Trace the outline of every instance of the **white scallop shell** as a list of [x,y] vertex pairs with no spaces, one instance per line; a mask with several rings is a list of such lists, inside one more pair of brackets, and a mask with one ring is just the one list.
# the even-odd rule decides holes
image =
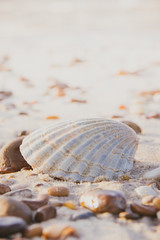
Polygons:
[[124,124],[112,120],[100,119],[86,119],[82,120],[68,121],[40,129],[25,137],[21,146],[20,147],[21,152],[26,161],[39,173],[49,174],[52,177],[75,182],[95,181],[99,181],[102,179],[112,180],[132,169],[133,165],[133,158],[137,147],[138,141],[136,133],[130,128]]

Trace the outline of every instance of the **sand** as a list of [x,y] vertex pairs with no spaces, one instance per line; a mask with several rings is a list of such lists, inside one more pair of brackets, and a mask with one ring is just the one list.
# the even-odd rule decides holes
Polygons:
[[[160,65],[160,33],[159,29],[160,23],[160,2],[155,0],[140,1],[131,1],[121,0],[117,1],[93,0],[78,1],[68,0],[56,1],[46,0],[32,0],[26,1],[22,0],[0,1],[0,91],[11,91],[12,95],[0,101],[0,147],[15,138],[19,132],[23,130],[32,131],[40,127],[69,119],[100,117],[110,118],[114,115],[123,117],[115,120],[131,120],[137,123],[142,129],[142,135],[139,135],[139,146],[135,158],[135,165],[129,181],[113,181],[109,182],[76,184],[65,182],[58,182],[41,175],[33,175],[31,171],[23,171],[12,174],[0,175],[0,181],[9,183],[13,188],[17,184],[23,183],[30,187],[37,194],[45,192],[49,186],[60,184],[68,187],[72,195],[63,200],[73,200],[78,205],[80,195],[86,191],[99,187],[103,189],[113,189],[123,191],[128,201],[138,201],[139,199],[134,190],[138,186],[145,185],[149,182],[142,179],[143,173],[160,165],[160,150],[159,146],[160,132],[160,120],[151,118],[152,115],[159,113],[160,98],[159,94],[142,96],[138,96],[139,92],[159,89]],[[158,227],[158,221],[145,217],[140,220],[130,221],[119,219],[107,213],[89,219],[73,222],[69,220],[70,215],[77,210],[71,210],[63,207],[58,209],[58,217],[45,223],[47,225],[51,222],[66,222],[75,228],[80,234],[80,239],[129,239],[159,239],[160,231]],[[39,188],[34,186],[39,183],[43,183]],[[47,120],[47,116],[58,119]]]

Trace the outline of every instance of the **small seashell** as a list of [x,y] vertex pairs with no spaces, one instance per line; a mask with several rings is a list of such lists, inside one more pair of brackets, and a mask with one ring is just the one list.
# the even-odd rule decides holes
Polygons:
[[123,195],[119,192],[118,191],[106,190],[96,189],[98,190],[91,191],[81,196],[80,201],[81,206],[84,207],[85,207],[96,213],[98,213],[107,212],[116,214],[122,211],[126,208],[126,201]]
[[138,141],[136,133],[126,125],[116,121],[103,119],[85,119],[87,120],[68,121],[40,129],[25,137],[21,146],[20,147],[21,152],[28,164],[32,166],[34,170],[39,173],[48,174],[53,178],[77,182],[88,182],[101,181],[102,179],[106,179],[110,180],[115,179],[132,169],[133,165],[133,158],[137,147]]
[[145,179],[160,179],[160,167],[156,168],[156,169],[146,172],[143,177]]
[[136,123],[129,121],[120,121],[123,123],[127,125],[134,130],[137,134],[141,134],[142,130],[141,129]]
[[79,236],[75,229],[74,228],[69,226],[65,224],[53,224],[49,226],[44,228],[43,231],[43,237],[46,239],[61,239],[65,240],[68,236],[80,237]]
[[153,196],[157,196],[157,194],[155,190],[150,186],[139,186],[141,187],[137,187],[135,190],[135,191],[138,195],[138,196],[142,197],[150,195]]
[[69,191],[68,188],[61,186],[54,186],[50,187],[47,191],[48,195],[52,196],[61,197],[67,197],[69,195]]
[[142,216],[147,216],[154,217],[156,216],[156,212],[159,211],[153,206],[147,205],[136,203],[131,203],[130,206],[131,210],[136,213],[137,213]]

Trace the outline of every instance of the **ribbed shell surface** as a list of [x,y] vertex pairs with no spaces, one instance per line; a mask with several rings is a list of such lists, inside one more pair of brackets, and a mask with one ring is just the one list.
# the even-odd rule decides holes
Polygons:
[[25,137],[20,148],[22,154],[26,161],[39,173],[49,174],[52,177],[75,182],[91,182],[98,181],[101,179],[105,179],[112,180],[132,169],[133,165],[133,158],[137,147],[138,141],[136,133],[132,129],[125,125],[116,121],[103,119],[86,119],[82,120],[68,121],[40,129]]

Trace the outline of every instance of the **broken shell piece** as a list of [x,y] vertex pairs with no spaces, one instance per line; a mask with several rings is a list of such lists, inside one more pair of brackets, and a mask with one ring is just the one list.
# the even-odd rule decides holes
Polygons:
[[160,179],[160,167],[156,168],[156,169],[146,172],[143,177],[145,179]]
[[19,147],[21,145],[23,138],[24,137],[19,137],[21,138],[18,138],[5,145],[1,150],[0,153],[0,172],[1,174],[14,172],[18,171],[24,167],[29,167],[31,168],[29,164],[27,163],[23,157],[20,152]]
[[47,127],[38,130],[25,137],[20,148],[22,154],[28,163],[33,169],[39,173],[48,174],[52,177],[58,179],[76,182],[90,182],[99,181],[102,177],[111,180],[117,178],[132,169],[133,165],[133,159],[138,143],[138,139],[136,133],[129,127],[119,122],[111,120],[101,119],[84,119],[86,120],[69,121],[57,124]]
[[64,240],[69,236],[79,237],[78,233],[76,231],[73,227],[68,226],[64,224],[53,224],[49,226],[44,228],[43,231],[43,237],[45,237],[47,239],[62,239]]

